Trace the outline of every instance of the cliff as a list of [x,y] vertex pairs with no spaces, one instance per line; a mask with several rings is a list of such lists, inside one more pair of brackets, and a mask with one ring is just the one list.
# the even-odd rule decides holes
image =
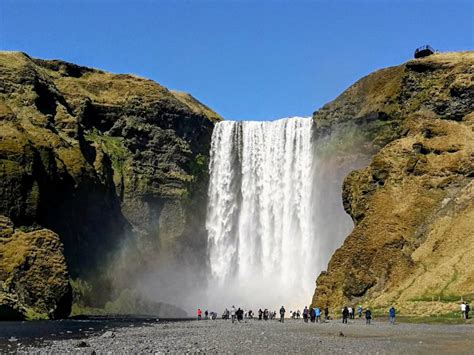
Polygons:
[[321,136],[328,132],[354,130],[364,137],[366,152],[371,152],[372,158],[369,166],[349,173],[343,184],[343,202],[345,210],[353,219],[355,227],[343,244],[333,255],[327,268],[318,278],[312,304],[338,309],[345,304],[358,304],[383,309],[394,304],[403,312],[412,314],[450,312],[456,309],[452,302],[474,299],[474,190],[474,52],[440,53],[422,59],[412,60],[400,66],[380,70],[358,81],[335,100],[313,114]]
[[[60,237],[70,274],[73,278],[92,279],[116,258],[116,250],[128,239],[139,253],[155,254],[159,251],[167,255],[192,249],[205,248],[204,224],[208,174],[207,167],[210,141],[214,122],[221,120],[220,116],[188,94],[170,91],[153,81],[130,75],[114,74],[57,60],[39,60],[18,52],[0,52],[0,214],[9,217],[16,226],[42,227],[50,229]],[[98,305],[110,299],[110,281],[104,277],[98,281],[100,292],[93,299]],[[132,275],[135,268],[144,267],[139,259],[124,268]]]

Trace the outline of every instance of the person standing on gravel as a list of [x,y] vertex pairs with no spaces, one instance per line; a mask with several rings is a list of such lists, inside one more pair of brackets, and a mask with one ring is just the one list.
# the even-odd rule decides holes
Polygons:
[[307,307],[306,305],[303,311],[303,319],[306,324],[308,321],[308,315],[309,311]]
[[325,321],[328,321],[329,319],[329,309],[327,304],[324,309]]
[[395,308],[392,306],[389,310],[389,316],[390,324],[394,325],[395,324],[395,320],[396,312]]
[[319,307],[316,307],[315,310],[316,321],[317,323],[321,323],[321,311]]
[[284,323],[284,318],[286,310],[285,310],[284,306],[281,306],[279,313],[280,311],[280,322],[283,323]]
[[358,317],[361,318],[362,316],[363,310],[362,305],[359,305],[358,308]]
[[236,309],[234,305],[233,305],[230,311],[232,322],[233,323],[235,322],[236,318]]
[[315,322],[316,316],[315,312],[315,308],[311,308],[310,311],[310,320],[313,324]]
[[371,312],[369,308],[367,308],[365,312],[366,324],[370,325],[371,323],[372,316]]
[[200,320],[201,320],[202,316],[202,310],[199,308],[198,307],[197,314],[197,319]]
[[462,302],[460,306],[461,310],[461,315],[462,319],[467,319],[466,316],[466,303],[464,302]]
[[470,307],[468,303],[466,303],[466,319],[470,319],[469,318]]
[[258,314],[258,319],[261,320],[262,320],[263,312],[261,309],[259,309]]
[[347,306],[344,306],[343,310],[342,311],[342,322],[343,324],[347,324],[348,322],[347,320],[349,316],[349,310]]

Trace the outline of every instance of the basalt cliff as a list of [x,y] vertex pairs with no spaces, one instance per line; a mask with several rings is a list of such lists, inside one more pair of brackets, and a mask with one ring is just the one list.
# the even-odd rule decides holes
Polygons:
[[421,59],[411,60],[402,65],[377,71],[358,81],[332,102],[315,112],[313,117],[321,133],[333,131],[363,131],[366,153],[372,155],[370,165],[349,174],[343,184],[343,203],[346,211],[354,221],[354,228],[343,244],[333,255],[326,270],[318,276],[312,304],[322,307],[326,304],[336,312],[341,306],[362,304],[379,310],[394,305],[403,312],[412,314],[447,313],[457,309],[455,302],[474,299],[474,159],[474,52],[438,53]]
[[[206,247],[204,225],[207,189],[209,145],[214,124],[221,117],[188,94],[170,91],[155,82],[130,75],[113,74],[57,60],[39,60],[18,52],[0,52],[0,215],[4,216],[0,225],[0,313],[19,318],[63,317],[69,314],[71,293],[68,277],[72,278],[79,294],[90,292],[87,306],[100,307],[112,297],[112,285],[121,283],[106,272],[115,261],[114,269],[122,268],[122,274],[133,275],[136,270],[146,268],[143,254],[186,255],[188,249],[199,250]],[[129,250],[136,250],[127,259],[127,265],[121,265],[115,252],[122,243],[129,243]],[[134,286],[130,275],[122,288]],[[49,296],[44,294],[45,282],[51,285]]]

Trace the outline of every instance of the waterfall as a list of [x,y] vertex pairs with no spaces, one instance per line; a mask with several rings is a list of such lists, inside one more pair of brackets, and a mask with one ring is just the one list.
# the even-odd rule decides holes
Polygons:
[[317,171],[311,119],[296,117],[274,121],[260,122],[226,121],[217,123],[213,132],[211,148],[209,196],[206,225],[208,236],[210,279],[211,290],[227,300],[223,301],[250,307],[277,307],[284,303],[288,306],[300,306],[308,303],[314,290],[316,276],[328,260],[328,254],[321,259],[318,232],[315,199],[318,195]]

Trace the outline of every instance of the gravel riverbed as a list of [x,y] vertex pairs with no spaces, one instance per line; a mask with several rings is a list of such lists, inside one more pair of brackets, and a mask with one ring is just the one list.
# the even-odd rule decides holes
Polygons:
[[106,331],[81,339],[66,339],[45,341],[34,346],[17,348],[19,353],[37,353],[60,354],[68,353],[95,354],[142,353],[295,353],[380,353],[457,353],[474,354],[474,325],[436,325],[403,323],[390,325],[384,321],[374,322],[371,326],[362,321],[356,320],[345,325],[336,320],[321,324],[305,323],[301,320],[286,320],[283,324],[274,320],[270,321],[247,320],[240,323],[222,320],[209,321],[188,321],[164,323],[157,323],[145,326],[129,326]]

